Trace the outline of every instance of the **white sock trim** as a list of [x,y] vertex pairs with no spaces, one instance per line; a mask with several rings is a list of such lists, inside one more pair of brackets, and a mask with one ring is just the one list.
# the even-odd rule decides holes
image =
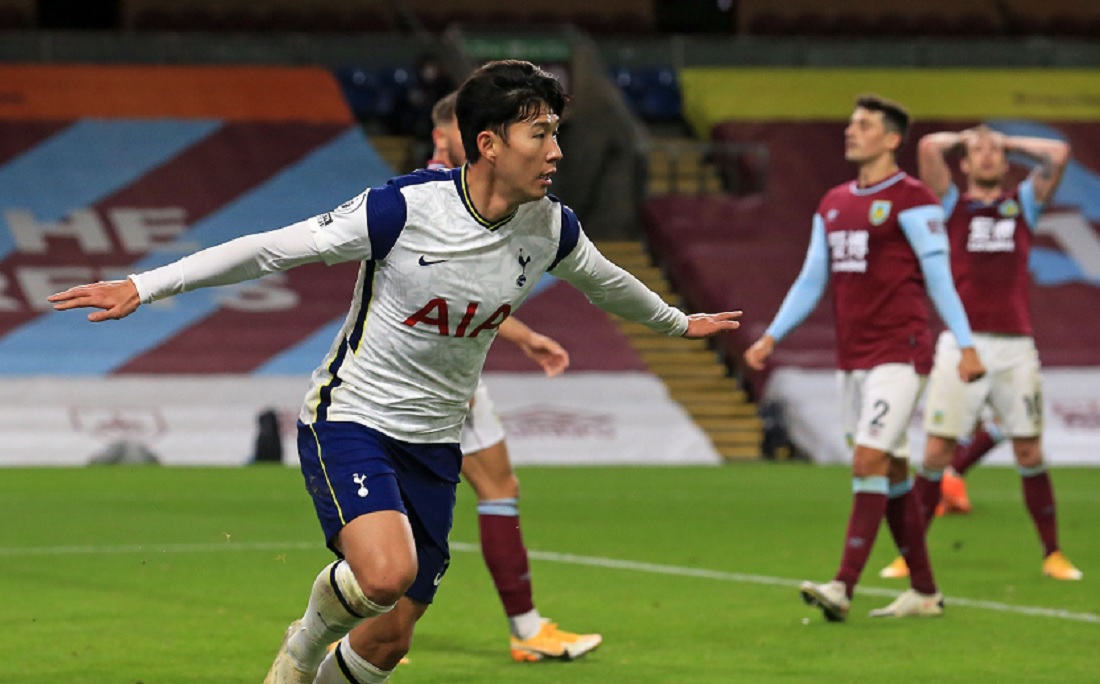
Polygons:
[[383,670],[375,666],[355,652],[351,647],[347,636],[340,643],[335,652],[336,661],[342,673],[354,684],[383,684],[388,681],[392,671]]
[[514,637],[521,640],[529,639],[538,634],[541,629],[542,619],[537,608],[522,614],[508,617],[511,632]]
[[301,628],[288,640],[287,650],[293,661],[306,671],[316,670],[326,656],[328,645],[343,637],[356,625],[363,620],[392,610],[393,605],[383,606],[368,599],[361,590],[348,564],[341,559],[324,568],[315,579],[306,611],[301,620]]
[[345,608],[356,617],[364,619],[386,613],[393,609],[394,604],[386,605],[379,604],[366,597],[362,591],[347,561],[340,560],[335,562],[331,567],[330,574],[330,581],[337,596]]

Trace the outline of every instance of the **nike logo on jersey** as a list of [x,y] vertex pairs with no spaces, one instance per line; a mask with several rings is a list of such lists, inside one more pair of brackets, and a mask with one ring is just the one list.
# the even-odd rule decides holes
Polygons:
[[445,559],[443,565],[441,569],[433,579],[433,585],[437,586],[441,583],[443,576],[446,572],[448,568],[449,564],[449,559]]
[[449,260],[445,259],[433,260],[428,260],[425,256],[421,255],[418,261],[419,265],[423,266],[427,266],[445,262]]

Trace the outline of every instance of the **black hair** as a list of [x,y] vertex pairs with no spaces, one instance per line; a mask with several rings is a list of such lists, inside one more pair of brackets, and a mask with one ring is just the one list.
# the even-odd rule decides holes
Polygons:
[[899,150],[907,140],[908,132],[911,121],[911,115],[900,103],[872,94],[867,94],[856,98],[855,107],[882,113],[886,130],[896,132],[900,137]]
[[507,127],[516,122],[533,120],[544,108],[561,117],[568,99],[558,80],[532,63],[519,60],[502,60],[490,62],[477,69],[458,90],[455,110],[462,141],[468,162],[474,163],[481,157],[476,138],[483,131],[493,131],[506,140]]

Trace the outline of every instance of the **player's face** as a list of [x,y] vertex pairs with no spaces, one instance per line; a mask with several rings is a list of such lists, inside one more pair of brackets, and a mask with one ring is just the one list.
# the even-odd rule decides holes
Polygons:
[[861,164],[872,161],[895,150],[899,141],[897,133],[887,130],[882,112],[869,110],[858,106],[854,111],[845,130],[845,159],[851,162]]
[[552,175],[556,173],[558,161],[563,157],[557,141],[559,117],[544,106],[535,117],[508,125],[506,141],[498,140],[498,151],[496,162],[498,177],[505,185],[509,186],[516,201],[523,202],[540,199],[546,196],[552,184]]
[[439,133],[443,148],[446,152],[447,158],[439,160],[445,162],[451,167],[458,167],[462,165],[466,162],[466,157],[457,120],[453,119],[444,126],[437,127]]
[[971,139],[968,144],[964,170],[973,181],[981,185],[1000,185],[1008,169],[1007,159],[1004,151],[1003,142],[998,136],[987,134],[980,134]]

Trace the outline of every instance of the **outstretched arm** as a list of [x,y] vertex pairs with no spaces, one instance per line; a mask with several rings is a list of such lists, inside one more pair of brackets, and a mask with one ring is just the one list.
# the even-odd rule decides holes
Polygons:
[[517,345],[526,355],[537,363],[544,371],[547,377],[555,377],[568,368],[570,361],[569,354],[556,340],[536,332],[526,325],[513,317],[509,317],[498,327],[498,334],[505,339]]
[[740,311],[688,316],[675,307],[669,305],[657,294],[648,288],[635,277],[603,256],[581,231],[577,244],[566,258],[564,258],[552,272],[583,292],[590,301],[606,311],[631,321],[637,322],[665,335],[695,338],[711,336],[723,331],[736,329],[741,325],[735,319],[741,316]]
[[97,322],[123,318],[134,312],[141,304],[137,288],[131,279],[99,282],[75,287],[48,297],[55,310],[62,311],[77,308],[94,308],[102,310],[90,313],[87,317],[90,322]]
[[320,261],[322,256],[316,247],[307,222],[303,221],[278,230],[245,236],[201,251],[157,269],[130,276],[127,280],[102,282],[79,286],[53,295],[48,298],[56,310],[79,308],[97,308],[103,310],[89,314],[88,320],[94,322],[123,318],[137,309],[139,305],[199,288],[237,283],[313,261]]
[[1038,164],[1032,171],[1030,177],[1034,189],[1036,201],[1041,205],[1046,203],[1053,195],[1061,180],[1070,158],[1071,151],[1068,143],[1060,140],[1034,137],[1010,136],[1005,138],[1005,151],[1021,153],[1036,160]]
[[922,136],[918,146],[918,171],[920,180],[932,190],[936,196],[942,198],[946,193],[952,182],[951,170],[946,160],[946,156],[963,145],[965,141],[965,132],[942,131]]

